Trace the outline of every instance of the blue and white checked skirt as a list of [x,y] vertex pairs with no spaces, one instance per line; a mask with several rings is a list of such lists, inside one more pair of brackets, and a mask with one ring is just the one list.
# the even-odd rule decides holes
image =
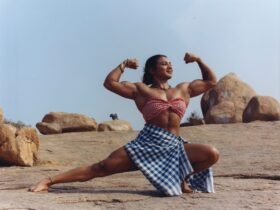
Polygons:
[[124,146],[129,155],[138,168],[154,186],[158,190],[168,196],[182,195],[181,185],[184,179],[186,178],[192,189],[204,192],[214,192],[213,177],[211,168],[208,169],[201,172],[190,175],[193,171],[193,169],[184,149],[184,143],[187,143],[182,138],[175,135],[162,128],[149,124],[145,124],[145,127],[140,132],[137,138]]

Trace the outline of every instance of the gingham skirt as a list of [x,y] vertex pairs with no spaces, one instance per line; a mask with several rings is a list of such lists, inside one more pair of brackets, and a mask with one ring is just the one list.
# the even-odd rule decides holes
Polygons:
[[182,195],[181,185],[184,179],[186,179],[193,190],[205,192],[214,192],[213,178],[212,169],[210,168],[201,172],[190,175],[193,171],[191,164],[184,149],[184,143],[188,143],[183,139],[178,137],[162,128],[149,124],[145,124],[145,127],[140,132],[136,139],[133,140],[124,146],[126,151],[138,168],[153,185],[158,190],[168,196]]

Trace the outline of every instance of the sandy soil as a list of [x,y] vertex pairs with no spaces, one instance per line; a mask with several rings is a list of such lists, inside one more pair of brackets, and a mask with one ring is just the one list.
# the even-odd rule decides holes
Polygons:
[[161,197],[140,172],[125,173],[86,182],[67,183],[53,186],[49,193],[33,193],[27,192],[27,188],[42,178],[51,175],[70,169],[77,166],[91,164],[104,158],[111,152],[137,136],[137,131],[129,132],[94,132],[72,133],[58,135],[40,136],[40,148],[39,152],[40,160],[35,167],[0,167],[0,209],[41,209],[89,209],[93,210],[122,209],[142,210],[147,209],[165,210],[176,209],[201,209],[206,210],[247,209],[280,210],[280,122],[257,122],[245,124],[215,125],[207,125],[181,128],[181,135],[193,143],[204,143],[214,145],[220,152],[221,158],[214,168],[216,193],[212,194],[203,193],[187,194],[176,197]]

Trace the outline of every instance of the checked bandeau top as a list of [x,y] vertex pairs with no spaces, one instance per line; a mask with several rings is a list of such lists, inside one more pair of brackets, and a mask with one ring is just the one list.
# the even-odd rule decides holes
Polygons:
[[165,100],[157,98],[150,98],[152,99],[148,100],[140,110],[145,120],[148,121],[156,117],[162,112],[168,109],[170,109],[175,113],[181,118],[183,117],[188,104],[186,103],[184,99],[180,98],[177,98],[169,100]]

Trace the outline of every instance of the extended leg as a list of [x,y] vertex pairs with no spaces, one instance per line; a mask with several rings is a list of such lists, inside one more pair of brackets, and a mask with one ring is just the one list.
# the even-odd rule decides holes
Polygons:
[[79,167],[71,170],[42,180],[36,185],[30,188],[29,191],[36,192],[43,191],[47,191],[50,186],[54,184],[71,182],[75,182],[79,181],[80,182],[87,181],[94,178],[98,177],[102,177],[110,175],[117,173],[132,171],[137,170],[137,168],[131,160],[126,152],[123,147],[111,153],[109,157],[102,161],[98,163],[89,166]]

